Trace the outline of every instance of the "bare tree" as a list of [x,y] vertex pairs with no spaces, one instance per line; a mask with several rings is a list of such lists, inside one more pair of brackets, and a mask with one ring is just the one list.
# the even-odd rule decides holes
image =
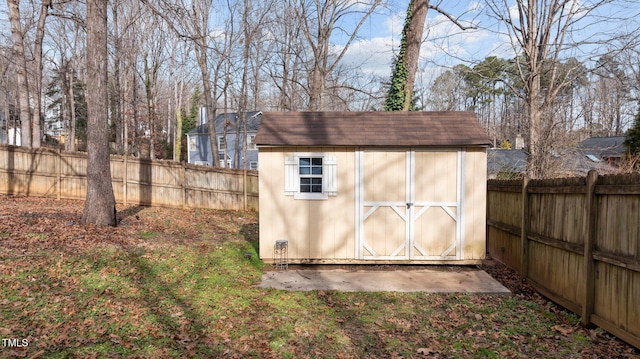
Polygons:
[[209,139],[213,160],[211,164],[215,167],[219,166],[219,156],[217,142],[217,135],[214,122],[217,110],[216,96],[217,92],[216,86],[211,84],[217,81],[212,81],[210,70],[212,66],[209,52],[211,39],[210,16],[213,9],[213,0],[177,0],[173,1],[163,0],[143,0],[144,3],[149,5],[156,14],[165,20],[178,36],[192,42],[197,62],[201,72],[208,125]]
[[[40,7],[40,12],[37,20],[35,38],[33,48],[34,71],[30,82],[28,78],[27,58],[25,46],[25,33],[27,29],[22,27],[20,16],[19,0],[7,0],[12,31],[19,87],[19,93],[21,112],[21,135],[22,145],[36,148],[40,146],[42,133],[41,129],[42,97],[42,69],[43,65],[42,46],[45,33],[45,24],[51,5],[51,0],[42,0]],[[31,113],[31,106],[30,99],[33,99],[33,113]]]
[[[548,165],[553,159],[554,132],[555,128],[554,117],[554,100],[560,91],[571,84],[578,74],[571,70],[559,71],[564,57],[572,57],[570,51],[588,43],[592,45],[597,39],[577,41],[578,33],[586,33],[592,25],[614,20],[612,16],[607,19],[595,16],[595,12],[606,5],[614,2],[614,0],[579,1],[575,0],[516,0],[514,4],[506,0],[488,0],[487,4],[491,14],[504,25],[514,50],[517,76],[523,87],[523,91],[513,91],[521,95],[526,105],[527,131],[526,136],[529,153],[528,175],[534,178],[549,176],[551,169]],[[600,41],[604,41],[605,34],[601,34]]]
[[127,137],[125,133],[127,129],[123,114],[123,101],[122,76],[121,72],[122,64],[122,44],[123,40],[120,31],[119,14],[122,7],[122,2],[116,1],[112,3],[112,26],[111,37],[113,40],[113,59],[112,94],[113,121],[115,124],[115,133],[117,153],[127,155],[128,148],[125,139]]
[[464,77],[462,72],[455,69],[445,71],[434,80],[429,90],[429,95],[426,96],[425,103],[431,110],[442,111],[456,111],[467,110],[466,101],[466,86]]
[[185,56],[189,49],[186,42],[182,41],[179,39],[175,39],[174,45],[169,47],[173,49],[171,56],[171,65],[173,81],[173,101],[172,103],[173,109],[168,112],[172,113],[175,117],[175,123],[173,157],[173,161],[180,161],[182,149],[182,140],[183,134],[182,130],[183,126],[183,99],[187,73],[185,68],[186,64]]
[[33,129],[32,136],[32,147],[36,148],[40,147],[42,134],[41,127],[42,117],[41,119],[42,107],[42,82],[43,60],[42,48],[43,44],[43,40],[45,33],[45,25],[46,19],[49,14],[49,9],[52,5],[50,0],[43,0],[40,7],[40,11],[37,23],[34,47],[34,52],[35,72],[31,95],[34,100]]
[[295,4],[296,0],[288,0],[276,3],[278,9],[274,11],[275,16],[273,25],[269,27],[267,39],[271,40],[271,47],[269,53],[271,58],[267,65],[269,75],[276,90],[271,105],[278,110],[297,110],[303,108],[302,97],[301,71],[305,53],[310,51],[306,51],[302,33],[302,20],[296,16]]
[[76,60],[84,57],[84,20],[80,20],[78,3],[56,3],[55,11],[51,11],[51,19],[47,26],[48,41],[47,46],[49,50],[46,63],[54,67],[53,72],[56,73],[59,88],[61,119],[66,130],[65,149],[69,151],[76,151],[77,126],[77,109],[81,111],[83,104],[75,102],[77,95],[82,98],[80,81],[84,81],[83,74],[84,65]]
[[[142,74],[145,91],[145,95],[149,137],[149,156],[152,160],[156,158],[156,144],[159,135],[157,130],[162,126],[158,121],[159,114],[158,111],[158,90],[159,72],[163,59],[164,46],[165,41],[162,30],[156,25],[151,25],[146,28],[146,32],[150,35],[149,40],[144,46],[145,50],[143,56],[143,74]],[[149,16],[146,21],[153,24],[153,19]]]
[[88,0],[86,21],[87,27],[87,51],[86,60],[87,78],[91,79],[92,83],[87,89],[88,120],[87,131],[87,194],[81,222],[101,225],[117,225],[116,216],[115,199],[111,180],[110,165],[108,117],[107,113],[108,101],[107,14],[108,0]]
[[[309,87],[309,99],[308,110],[313,111],[323,110],[323,97],[328,75],[334,70],[346,53],[352,43],[356,38],[361,27],[367,19],[376,9],[381,4],[381,0],[360,0],[356,1],[350,0],[299,0],[295,9],[297,18],[302,26],[303,35],[312,51]],[[334,31],[343,31],[347,38],[347,42],[337,54],[331,54],[330,40]],[[340,26],[342,20],[346,17],[354,17],[358,23],[350,31]]]
[[604,55],[596,62],[594,85],[596,97],[591,100],[595,102],[595,110],[602,131],[601,135],[610,136],[620,136],[623,132],[623,113],[626,102],[628,103],[630,88],[627,75],[623,70],[621,62],[617,59],[609,55]]
[[24,37],[20,17],[19,0],[7,0],[9,12],[9,18],[11,25],[11,29],[13,44],[13,54],[16,65],[16,73],[18,81],[18,95],[20,107],[21,135],[21,146],[31,147],[31,117],[29,95],[29,87],[27,71],[27,66],[24,43]]

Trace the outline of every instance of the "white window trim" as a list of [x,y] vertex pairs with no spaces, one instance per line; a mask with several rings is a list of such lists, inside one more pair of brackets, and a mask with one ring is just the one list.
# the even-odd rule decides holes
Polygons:
[[248,134],[247,137],[247,150],[254,150],[256,149],[255,138],[256,135],[254,134]]
[[[294,197],[294,199],[307,200],[326,200],[331,196],[337,196],[337,184],[336,157],[325,153],[313,152],[295,152],[294,156],[285,158],[285,195]],[[322,183],[323,189],[321,193],[314,193],[300,192],[299,159],[305,157],[319,157],[323,159],[323,166]]]
[[218,140],[217,145],[218,143],[218,151],[225,151],[226,153],[226,138],[223,136],[218,136]]

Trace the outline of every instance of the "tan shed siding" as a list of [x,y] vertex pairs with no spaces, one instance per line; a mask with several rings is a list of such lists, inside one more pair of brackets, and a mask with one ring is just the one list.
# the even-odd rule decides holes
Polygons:
[[406,179],[406,170],[405,165],[406,155],[406,151],[396,151],[387,150],[383,151],[369,151],[365,152],[364,161],[364,177],[365,175],[364,197],[368,202],[391,201],[404,202],[406,197],[405,187]]
[[[289,258],[293,260],[320,259],[353,259],[355,255],[355,206],[355,163],[354,148],[341,148],[325,147],[319,148],[297,147],[295,148],[261,148],[259,153],[260,173],[260,210],[259,214],[260,226],[260,257],[268,261],[273,257],[273,246],[276,240],[288,240]],[[328,156],[335,156],[337,164],[337,196],[331,196],[326,200],[297,200],[292,196],[285,196],[285,172],[284,165],[286,157],[292,157],[297,152],[306,152],[323,153]]]
[[425,152],[417,152],[416,155],[416,184],[416,198],[427,198],[432,201],[439,202],[455,202],[457,195],[457,152],[449,151],[429,151]]
[[485,259],[486,245],[486,183],[487,161],[486,150],[478,148],[467,148],[465,156],[466,156],[464,170],[464,200],[463,209],[465,212],[463,233],[464,253],[464,259]]

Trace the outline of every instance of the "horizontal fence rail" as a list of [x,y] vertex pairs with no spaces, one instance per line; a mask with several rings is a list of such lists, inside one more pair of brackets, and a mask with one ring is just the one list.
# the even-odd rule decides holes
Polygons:
[[487,248],[490,256],[517,270],[541,293],[562,306],[582,316],[582,325],[595,324],[640,349],[640,174],[600,176],[593,170],[584,178],[500,181],[491,179],[488,183],[487,210]]
[[[258,210],[258,175],[256,171],[247,171],[232,169],[223,169],[185,164],[179,162],[139,159],[126,156],[111,156],[111,172],[114,195],[118,203],[137,205],[191,208],[201,208],[239,210]],[[60,151],[46,148],[33,149],[11,146],[0,146],[0,193],[75,199],[86,199],[86,175],[87,157],[85,153]]]

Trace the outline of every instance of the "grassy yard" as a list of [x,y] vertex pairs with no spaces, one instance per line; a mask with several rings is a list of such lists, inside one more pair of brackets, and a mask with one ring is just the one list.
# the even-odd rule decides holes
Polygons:
[[409,293],[346,293],[330,291],[296,292],[254,288],[265,268],[256,253],[258,229],[256,213],[129,207],[120,209],[121,226],[114,228],[98,228],[79,224],[83,202],[0,196],[0,357],[124,357],[159,358],[170,357],[281,358],[525,358],[639,357],[639,352],[597,329],[583,329],[578,324],[579,318],[536,295],[524,292],[511,297]]

